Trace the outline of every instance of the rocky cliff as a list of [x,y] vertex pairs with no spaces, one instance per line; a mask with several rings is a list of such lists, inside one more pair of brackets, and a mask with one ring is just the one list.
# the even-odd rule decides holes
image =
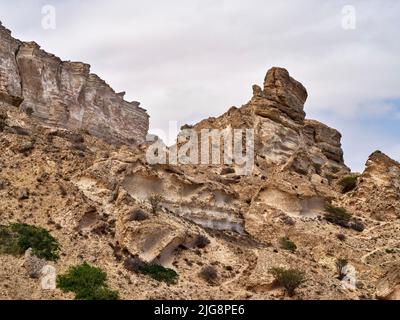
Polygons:
[[128,102],[124,100],[124,93],[117,93],[105,82],[96,75],[90,73],[90,65],[78,62],[62,61],[57,57],[40,49],[40,46],[33,42],[26,43],[13,38],[10,31],[0,25],[0,99],[29,112],[45,124],[51,126],[74,130],[82,130],[113,143],[137,144],[144,142],[148,130],[149,118],[145,110],[139,107],[138,102]]
[[[131,145],[128,134],[137,129],[136,142],[147,130],[147,123],[132,127],[135,122],[123,125],[120,112],[139,111],[138,107],[113,109],[117,105],[126,103],[98,78],[89,74],[88,66],[78,63],[62,62],[40,50],[36,44],[17,42],[2,28],[1,64],[0,137],[0,227],[18,222],[45,228],[60,242],[60,259],[51,263],[59,275],[69,268],[86,261],[107,271],[110,288],[119,291],[122,299],[399,299],[400,228],[399,219],[399,164],[380,152],[371,155],[362,174],[351,173],[344,163],[340,132],[317,121],[306,119],[304,109],[307,90],[284,69],[274,68],[268,71],[263,87],[253,85],[253,95],[248,103],[239,108],[233,107],[220,117],[207,119],[192,126],[195,130],[245,128],[254,130],[254,169],[244,176],[236,164],[209,164],[195,165],[149,164],[146,157],[149,145]],[[0,299],[69,299],[74,297],[57,289],[44,291],[39,285],[40,272],[29,267],[37,260],[30,250],[24,255],[3,255],[4,238],[0,235]],[[287,296],[283,286],[271,275],[271,267],[304,271],[306,281],[297,288],[295,296]],[[173,269],[179,276],[177,283],[168,284],[137,271],[146,263]],[[34,118],[17,109],[18,105],[34,108]],[[342,181],[350,181],[352,186],[343,192]],[[88,130],[74,131],[79,124]],[[344,261],[351,273],[344,273]],[[118,141],[127,145],[118,145],[109,142]]]

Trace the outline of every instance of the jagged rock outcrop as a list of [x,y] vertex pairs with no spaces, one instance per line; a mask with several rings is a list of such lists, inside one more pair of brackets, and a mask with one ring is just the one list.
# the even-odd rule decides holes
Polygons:
[[400,300],[400,265],[396,265],[389,269],[383,278],[378,282],[377,286],[376,295],[378,299],[387,300]]
[[356,189],[345,196],[343,202],[357,211],[361,213],[379,220],[400,219],[400,164],[378,150],[371,154],[366,164],[366,167],[363,173],[358,177],[358,181]]
[[207,119],[194,126],[194,129],[199,131],[206,128],[253,128],[255,132],[255,153],[257,164],[262,170],[267,170],[279,168],[283,170],[291,169],[302,174],[308,175],[317,174],[324,178],[331,178],[340,172],[349,172],[343,161],[343,152],[341,148],[341,134],[336,130],[314,120],[305,120],[304,104],[307,98],[307,91],[299,82],[290,77],[286,69],[278,68],[271,68],[266,75],[263,91],[258,85],[253,85],[253,97],[248,103],[240,108],[233,107],[226,113],[220,117]]
[[[147,131],[147,116],[137,102],[128,103],[123,100],[124,93],[116,93],[99,78],[89,73],[89,66],[81,63],[65,62],[43,51],[34,43],[23,43],[12,38],[9,31],[0,26],[0,150],[0,225],[7,225],[16,221],[46,228],[60,243],[60,258],[49,273],[42,268],[45,263],[27,252],[23,263],[23,257],[0,254],[0,299],[70,299],[74,297],[56,289],[54,281],[45,291],[39,275],[63,273],[70,267],[86,261],[106,271],[110,288],[118,290],[122,299],[287,299],[282,287],[277,286],[269,270],[275,267],[294,268],[306,272],[306,280],[296,291],[296,299],[399,299],[399,271],[398,267],[400,225],[398,221],[400,168],[398,163],[378,152],[372,155],[354,190],[344,195],[339,191],[338,180],[350,172],[343,162],[340,132],[317,121],[305,119],[304,106],[308,91],[284,69],[274,68],[268,71],[263,88],[254,85],[252,99],[240,108],[233,107],[222,116],[205,120],[193,126],[194,130],[209,129],[230,130],[234,128],[254,129],[254,168],[244,176],[236,164],[150,164],[146,157],[150,144],[116,146],[114,142],[132,144],[139,141]],[[324,218],[327,201],[344,207],[359,221],[365,224],[362,231],[344,227]],[[136,264],[159,264],[175,270],[180,277],[174,285],[157,282],[148,275],[138,272]],[[336,261],[344,257],[354,270],[354,288],[346,288],[337,277]],[[211,266],[219,276],[212,285],[199,276],[206,266]],[[22,104],[22,108],[33,108],[33,118],[15,108]],[[293,244],[286,248],[282,239]],[[130,123],[136,111],[141,114]],[[151,199],[158,198],[156,206]]]
[[0,100],[33,112],[33,116],[49,126],[85,131],[94,136],[102,138],[111,143],[136,144],[144,142],[148,131],[149,123],[149,117],[145,110],[139,107],[137,102],[128,102],[124,100],[122,93],[117,93],[105,82],[96,75],[90,73],[90,65],[78,62],[62,61],[57,57],[40,49],[39,45],[33,42],[22,42],[13,38],[8,30],[0,25]]
[[254,88],[255,94],[253,98],[253,102],[254,104],[263,108],[274,108],[278,109],[295,121],[303,121],[305,117],[304,104],[308,96],[307,92],[303,85],[299,82],[290,77],[289,72],[282,68],[272,68],[267,73],[264,83],[264,90],[262,91],[255,87]]

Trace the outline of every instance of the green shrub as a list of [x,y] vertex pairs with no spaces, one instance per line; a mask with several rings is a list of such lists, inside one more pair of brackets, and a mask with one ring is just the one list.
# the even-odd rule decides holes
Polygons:
[[149,200],[152,210],[153,214],[157,214],[161,206],[161,204],[164,200],[164,198],[162,195],[156,194],[154,194],[150,196],[148,200]]
[[313,163],[314,168],[316,173],[319,174],[320,174],[322,169],[322,165],[319,163]]
[[340,233],[336,235],[337,239],[343,242],[346,241],[346,235],[341,233]]
[[0,120],[6,121],[8,119],[8,115],[6,111],[0,110]]
[[132,272],[139,273],[149,276],[154,279],[158,281],[163,281],[169,284],[175,284],[178,278],[178,274],[174,270],[155,264],[151,264],[141,260],[138,256],[133,256],[126,259],[124,263],[124,267],[128,270]]
[[339,185],[341,186],[341,190],[343,194],[347,193],[353,190],[354,190],[357,185],[357,177],[353,176],[346,176],[339,181]]
[[174,284],[176,283],[178,278],[178,274],[173,270],[168,268],[166,268],[160,265],[152,264],[148,264],[141,268],[139,272],[149,276],[154,279],[158,281],[163,281],[169,284]]
[[75,292],[75,300],[119,300],[119,295],[117,291],[113,291],[108,288],[105,282],[107,277],[106,273],[99,268],[90,266],[88,263],[84,262],[83,264],[72,267],[68,270],[66,274],[57,276],[57,287],[64,292]]
[[341,170],[340,167],[334,166],[333,165],[330,169],[331,172],[335,174],[339,172]]
[[351,219],[352,215],[346,211],[346,209],[338,207],[336,207],[330,204],[327,204],[325,208],[326,212],[325,217],[326,220],[334,224],[344,227],[349,227],[349,223]]
[[198,235],[196,238],[194,243],[194,247],[196,247],[202,249],[206,247],[206,246],[210,244],[210,240],[205,236],[201,235]]
[[26,113],[29,117],[32,116],[32,115],[34,112],[33,108],[29,107],[27,107],[25,111]]
[[149,217],[147,213],[140,209],[134,209],[129,215],[128,221],[143,221],[148,219]]
[[278,283],[284,286],[290,297],[294,296],[295,293],[295,289],[305,282],[305,273],[299,270],[295,269],[273,268],[270,271],[270,272]]
[[282,237],[280,240],[280,247],[285,250],[287,250],[293,253],[295,252],[297,248],[296,244],[287,237]]
[[348,261],[347,259],[339,258],[341,259],[337,259],[336,263],[336,267],[338,275],[338,279],[341,280],[345,277],[346,273],[345,275],[343,268],[348,265]]
[[27,249],[32,248],[33,253],[40,258],[50,261],[56,261],[59,257],[58,253],[59,249],[59,242],[45,229],[25,224],[12,224],[8,226],[0,226],[0,253],[16,255],[22,255]]
[[0,131],[4,131],[3,130],[6,126],[6,120],[8,119],[8,115],[7,112],[0,110]]

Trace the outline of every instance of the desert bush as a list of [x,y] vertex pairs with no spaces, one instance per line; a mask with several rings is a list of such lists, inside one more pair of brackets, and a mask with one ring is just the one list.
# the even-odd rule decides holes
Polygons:
[[205,267],[200,271],[200,277],[210,283],[214,283],[217,279],[218,277],[218,273],[215,267],[210,265]]
[[314,168],[316,173],[319,174],[321,173],[322,165],[319,163],[313,163]]
[[147,275],[156,280],[165,282],[169,284],[174,284],[176,283],[178,278],[178,274],[173,270],[156,264],[146,264],[144,267],[140,268],[140,273]]
[[298,288],[301,284],[305,282],[305,273],[297,269],[271,268],[270,272],[274,277],[276,281],[284,287],[288,293],[290,297],[294,296],[296,288]]
[[334,166],[333,165],[330,169],[331,172],[335,174],[339,172],[341,170],[340,167]]
[[293,253],[295,252],[297,248],[296,244],[287,237],[282,237],[279,242],[282,249],[287,250]]
[[23,255],[27,249],[32,248],[33,254],[40,258],[50,261],[56,261],[58,258],[59,244],[57,240],[45,229],[25,224],[12,224],[8,226],[0,226],[0,253],[16,255]]
[[115,300],[119,299],[119,295],[117,291],[113,291],[108,288],[106,284],[107,274],[99,268],[90,266],[88,263],[84,262],[83,264],[72,267],[65,274],[57,276],[57,287],[64,292],[75,292],[75,299],[80,300]]
[[154,194],[150,196],[149,199],[148,199],[152,209],[153,214],[157,214],[161,206],[161,204],[164,200],[164,198],[162,195],[156,194]]
[[357,184],[357,177],[353,176],[344,176],[339,182],[340,187],[341,185],[341,190],[343,194],[344,194],[353,190],[354,190]]
[[210,245],[210,241],[206,236],[200,235],[198,236],[197,236],[195,241],[194,246],[201,249],[205,248],[209,243]]
[[174,270],[164,267],[160,265],[148,263],[144,261],[142,261],[139,257],[135,256],[131,256],[124,261],[124,268],[132,272],[139,273],[149,276],[154,279],[161,282],[161,281],[165,282],[169,284],[175,284],[177,281],[179,276]]
[[149,217],[147,213],[142,210],[138,209],[134,209],[129,215],[128,221],[143,221],[148,219]]
[[351,219],[352,215],[346,211],[346,209],[338,207],[336,207],[330,204],[327,204],[325,208],[326,212],[325,217],[326,220],[334,224],[344,227],[349,227],[349,223]]
[[6,126],[6,121],[8,118],[8,114],[4,111],[0,110],[0,131],[4,131],[3,130]]
[[31,107],[27,107],[25,111],[25,112],[29,117],[32,116],[32,115],[34,112],[33,108]]
[[346,265],[347,267],[348,261],[349,260],[342,258],[338,258],[336,262],[336,267],[338,275],[338,279],[342,280],[345,276],[346,275],[343,270]]
[[0,110],[0,120],[6,121],[8,119],[8,115],[6,111],[2,110]]
[[340,233],[336,235],[337,239],[343,242],[344,241],[346,240],[346,236],[344,234]]

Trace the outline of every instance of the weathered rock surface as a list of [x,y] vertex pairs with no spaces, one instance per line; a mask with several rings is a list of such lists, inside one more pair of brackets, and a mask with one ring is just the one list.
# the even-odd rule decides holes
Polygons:
[[339,172],[346,172],[350,171],[345,165],[343,159],[343,152],[341,148],[341,134],[336,130],[314,120],[305,120],[304,104],[307,98],[307,91],[300,83],[293,79],[285,69],[279,68],[271,68],[265,78],[264,91],[258,85],[253,86],[253,97],[248,103],[240,108],[233,107],[226,113],[220,117],[207,119],[194,126],[194,129],[199,131],[206,128],[218,128],[222,129],[231,128],[237,129],[242,128],[253,128],[255,132],[255,154],[258,167],[262,170],[267,170],[279,168],[283,170],[290,169],[305,175],[317,174],[324,178],[333,176]]
[[376,295],[378,299],[387,300],[400,300],[400,266],[399,265],[391,267],[383,279],[381,279],[377,285]]
[[11,31],[3,27],[0,21],[0,92],[0,100],[2,100],[13,105],[19,106],[23,99],[22,96],[22,92],[21,81],[19,75],[19,71],[17,63],[16,58],[21,42],[15,39],[11,35]]
[[[88,65],[63,61],[42,51],[35,43],[23,43],[13,39],[5,28],[1,28],[0,66],[1,72],[0,119],[0,224],[5,225],[16,221],[46,228],[60,243],[60,259],[53,265],[60,274],[72,266],[86,261],[106,271],[110,289],[119,290],[122,299],[287,299],[282,288],[276,285],[269,271],[273,267],[295,268],[306,272],[307,281],[296,290],[296,299],[399,299],[398,265],[400,241],[399,206],[399,164],[377,151],[372,155],[354,190],[344,195],[339,192],[338,180],[350,172],[343,161],[340,132],[317,121],[305,119],[304,107],[307,91],[283,69],[273,68],[267,74],[263,88],[254,85],[252,99],[240,108],[232,108],[222,116],[205,120],[193,126],[194,130],[245,128],[255,129],[255,161],[253,171],[243,176],[235,164],[195,165],[149,164],[145,157],[150,145],[134,145],[147,131],[146,114],[134,103],[123,102],[123,93],[117,94],[96,76],[90,74]],[[37,278],[43,263],[27,252],[26,258],[0,254],[0,299],[73,299],[50,284],[47,291],[25,272]],[[325,205],[330,201],[346,209],[366,225],[362,232],[336,225],[324,219]],[[179,281],[173,285],[158,282],[145,275],[135,272],[135,263],[157,263],[173,269],[179,274]],[[356,274],[356,286],[350,290],[344,288],[337,277],[336,260],[346,257]],[[206,266],[211,266],[219,278],[213,285],[198,276]],[[281,238],[289,239],[297,246],[294,251],[282,248]],[[33,108],[33,118],[15,108],[21,103],[23,108]],[[162,196],[155,210],[151,199],[154,195]],[[23,198],[17,199],[21,190],[29,190]],[[135,121],[129,122],[135,112],[140,112]],[[129,144],[121,146],[113,142]]]
[[0,100],[33,112],[33,116],[49,126],[85,131],[94,136],[102,138],[111,143],[136,144],[144,142],[148,131],[149,123],[149,118],[145,110],[139,107],[137,102],[128,102],[123,99],[124,94],[118,94],[105,82],[96,75],[90,73],[90,65],[78,62],[61,61],[58,57],[41,50],[39,45],[33,42],[21,42],[11,37],[11,33],[0,24]]
[[371,155],[366,163],[365,171],[359,177],[356,189],[345,196],[343,202],[352,207],[356,210],[364,213],[364,214],[382,221],[396,219],[400,219],[400,164],[378,150]]

